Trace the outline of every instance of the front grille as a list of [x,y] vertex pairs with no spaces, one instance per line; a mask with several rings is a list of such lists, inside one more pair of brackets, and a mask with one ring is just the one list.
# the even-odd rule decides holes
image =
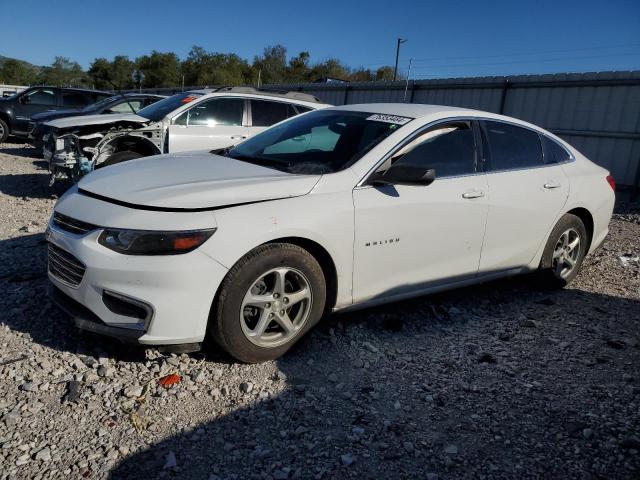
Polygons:
[[57,227],[61,229],[74,234],[83,235],[91,231],[98,229],[99,227],[95,225],[91,224],[78,220],[72,218],[61,214],[57,212],[54,212],[53,219],[53,224]]
[[48,248],[48,270],[52,275],[61,281],[71,286],[77,287],[81,282],[86,269],[85,265],[70,253],[53,244],[49,243]]

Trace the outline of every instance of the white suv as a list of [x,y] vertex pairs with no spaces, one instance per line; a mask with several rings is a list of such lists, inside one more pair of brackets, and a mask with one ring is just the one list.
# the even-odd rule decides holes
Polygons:
[[94,169],[145,156],[202,149],[215,150],[230,147],[260,132],[274,124],[308,111],[328,107],[317,98],[300,92],[283,92],[263,91],[248,87],[225,87],[216,89],[198,90],[179,93],[140,110],[137,114],[117,114],[70,117],[51,121],[47,125],[52,128],[52,134],[44,139],[43,156],[48,160],[53,181],[59,174],[76,180]]

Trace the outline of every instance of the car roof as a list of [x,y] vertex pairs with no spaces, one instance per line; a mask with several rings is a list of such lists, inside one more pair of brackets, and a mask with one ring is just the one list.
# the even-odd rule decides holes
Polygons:
[[468,112],[479,113],[479,111],[462,108],[439,105],[422,104],[392,103],[370,103],[368,104],[350,104],[333,107],[330,109],[377,113],[388,115],[406,116],[413,118],[418,118],[442,114],[454,111],[458,114],[462,114],[462,112]]
[[191,90],[186,93],[195,93],[205,95],[222,95],[229,94],[247,97],[261,97],[277,99],[283,99],[288,101],[310,103],[308,104],[327,105],[319,99],[312,95],[303,92],[295,91],[271,90],[258,89],[254,87],[218,87],[220,88]]
[[95,94],[107,95],[111,95],[110,92],[91,89],[82,88],[76,87],[60,87],[54,86],[38,85],[29,88],[47,88],[58,89],[62,91],[72,91],[88,93]]
[[112,96],[115,97],[121,97],[123,96],[127,98],[144,97],[146,97],[166,98],[166,96],[162,95],[146,93],[113,93]]
[[339,110],[375,113],[389,115],[404,116],[416,119],[425,118],[436,120],[442,118],[454,116],[459,117],[470,117],[499,120],[524,126],[540,131],[547,131],[536,125],[516,118],[490,112],[472,109],[451,106],[424,104],[386,103],[371,103],[367,104],[350,104],[328,108],[327,110]]

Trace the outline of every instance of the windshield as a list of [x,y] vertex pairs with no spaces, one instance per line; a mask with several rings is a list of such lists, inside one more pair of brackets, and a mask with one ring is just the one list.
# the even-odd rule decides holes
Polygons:
[[411,119],[407,117],[391,116],[371,113],[336,110],[319,110],[291,119],[247,140],[226,152],[226,156],[295,174],[320,174],[337,172],[353,164],[376,145]]
[[137,115],[138,115],[153,121],[159,121],[167,115],[181,106],[191,102],[201,96],[201,93],[187,92],[177,94],[154,103],[138,111]]
[[114,97],[109,97],[87,106],[82,109],[83,112],[88,112],[98,110],[112,102],[116,101],[121,96],[112,96]]

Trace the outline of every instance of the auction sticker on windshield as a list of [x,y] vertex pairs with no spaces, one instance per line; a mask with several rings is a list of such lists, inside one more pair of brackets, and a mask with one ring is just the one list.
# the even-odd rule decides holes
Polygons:
[[399,125],[403,125],[407,123],[412,120],[412,118],[394,115],[380,114],[374,114],[366,118],[366,120],[376,121],[395,124]]

